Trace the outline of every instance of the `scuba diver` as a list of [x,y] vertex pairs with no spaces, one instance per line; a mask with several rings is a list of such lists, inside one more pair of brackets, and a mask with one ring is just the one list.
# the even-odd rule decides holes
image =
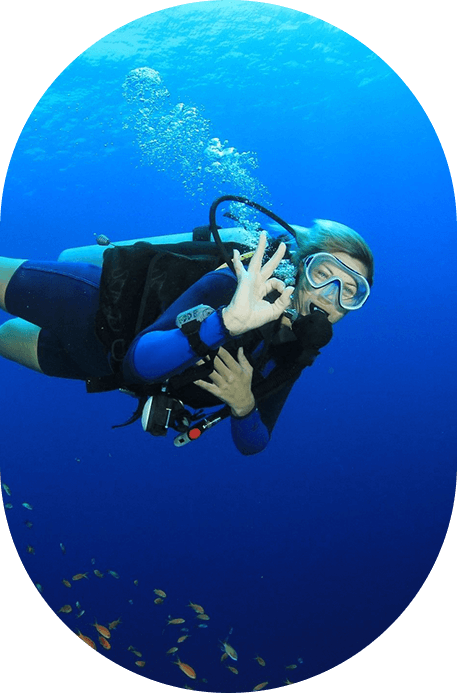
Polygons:
[[[85,381],[88,393],[118,389],[138,398],[138,408],[126,425],[141,417],[144,430],[163,437],[170,428],[177,430],[174,445],[181,446],[193,440],[222,420],[230,416],[232,438],[238,450],[247,456],[264,450],[287,397],[304,368],[310,365],[332,337],[332,326],[349,313],[362,307],[368,298],[373,281],[373,255],[360,234],[340,223],[317,219],[311,228],[291,226],[258,204],[237,196],[222,196],[211,205],[209,227],[199,227],[215,237],[216,244],[209,241],[156,245],[144,242],[113,244],[104,236],[98,242],[105,247],[102,261],[88,262],[66,260],[46,261],[0,258],[0,308],[16,317],[0,325],[0,355],[46,375]],[[265,255],[267,236],[263,230],[254,251],[245,242],[223,244],[215,221],[216,207],[227,199],[248,205],[270,216],[282,230]],[[285,255],[293,269],[294,283],[291,287],[274,275]],[[206,415],[207,408],[219,409]]]

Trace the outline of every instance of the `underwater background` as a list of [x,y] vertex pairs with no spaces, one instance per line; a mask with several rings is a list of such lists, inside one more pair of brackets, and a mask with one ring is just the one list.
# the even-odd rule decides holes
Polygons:
[[[208,206],[219,192],[243,193],[247,185],[289,222],[307,225],[316,217],[340,220],[364,234],[376,256],[374,293],[364,310],[336,326],[334,339],[295,387],[265,453],[244,459],[232,446],[226,422],[183,450],[143,434],[139,425],[113,432],[110,426],[129,417],[135,403],[122,394],[86,395],[82,384],[47,379],[6,361],[1,363],[3,383],[11,383],[2,453],[1,477],[11,490],[7,520],[22,562],[54,612],[70,602],[74,611],[61,617],[69,627],[97,638],[92,623],[122,619],[104,656],[157,681],[183,687],[187,678],[164,652],[176,642],[180,627],[165,627],[168,615],[185,618],[191,635],[177,653],[197,670],[196,689],[207,691],[245,691],[266,680],[269,688],[315,676],[349,658],[380,635],[406,608],[429,573],[446,533],[455,490],[455,325],[450,324],[448,302],[453,286],[447,260],[455,248],[455,209],[449,171],[434,130],[414,96],[382,60],[346,34],[314,18],[275,6],[233,2],[189,5],[151,15],[120,30],[82,55],[56,81],[29,118],[11,162],[2,203],[2,255],[55,259],[64,247],[91,244],[96,233],[115,239],[185,232],[207,221]],[[131,70],[146,66],[158,72],[170,95],[159,112],[168,115],[176,104],[184,104],[174,119],[170,148],[190,124],[207,139],[217,137],[231,149],[224,182],[209,174],[194,188],[188,175],[203,159],[196,140],[182,172],[177,164],[162,171],[160,152],[144,149],[144,120],[125,97],[125,81]],[[232,630],[230,640],[239,653],[237,676],[220,663],[219,643]],[[188,600],[202,604],[210,616],[207,629],[199,629]],[[60,582],[86,570],[90,578],[66,587]],[[128,645],[143,653],[145,666],[139,671]],[[166,590],[165,602],[156,606],[154,588]],[[86,612],[77,620],[76,600]],[[264,668],[253,659],[257,654],[266,660]],[[105,573],[102,580],[93,575],[94,567]]]

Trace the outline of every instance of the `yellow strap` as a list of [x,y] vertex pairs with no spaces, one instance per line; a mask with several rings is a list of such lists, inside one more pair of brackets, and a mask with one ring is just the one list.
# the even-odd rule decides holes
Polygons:
[[[240,256],[240,260],[243,261],[250,258],[254,255],[255,251],[251,251],[245,253]],[[227,263],[225,263],[215,269],[217,270],[222,269],[228,267]]]

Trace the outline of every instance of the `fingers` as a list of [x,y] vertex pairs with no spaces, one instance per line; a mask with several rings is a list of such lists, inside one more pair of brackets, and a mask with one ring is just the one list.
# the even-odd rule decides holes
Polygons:
[[279,264],[283,257],[286,251],[286,243],[281,242],[279,246],[273,255],[265,264],[261,269],[261,273],[264,278],[269,278]]
[[286,288],[276,300],[273,305],[277,311],[278,317],[290,304],[291,300],[291,296],[294,291],[294,287],[292,286]]
[[266,232],[261,232],[257,246],[255,252],[250,261],[248,268],[250,272],[256,273],[260,272],[262,265],[262,261],[267,241]]

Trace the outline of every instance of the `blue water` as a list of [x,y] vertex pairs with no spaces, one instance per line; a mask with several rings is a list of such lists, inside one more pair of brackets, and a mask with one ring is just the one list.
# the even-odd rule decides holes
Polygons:
[[[267,680],[269,688],[313,677],[351,657],[385,631],[414,598],[434,564],[447,530],[455,491],[456,409],[456,332],[452,301],[454,286],[449,258],[455,251],[455,202],[446,158],[426,113],[399,77],[376,55],[342,31],[304,14],[271,5],[211,2],[174,8],[145,17],[106,37],[73,62],[50,88],[31,115],[13,154],[2,203],[2,255],[54,260],[65,247],[93,244],[95,232],[116,239],[184,232],[206,222],[214,188],[190,196],[174,170],[162,171],[142,159],[122,85],[131,69],[147,66],[159,72],[169,91],[169,104],[193,105],[209,124],[210,134],[242,152],[255,152],[259,166],[249,172],[266,189],[272,208],[290,222],[308,226],[314,218],[333,219],[354,227],[367,239],[376,257],[375,282],[368,305],[336,326],[334,339],[293,389],[266,452],[246,459],[235,450],[226,421],[183,450],[142,433],[140,425],[112,431],[111,425],[128,419],[136,403],[123,394],[87,395],[82,383],[49,379],[10,362],[0,361],[1,379],[10,394],[4,418],[1,473],[12,492],[7,518],[21,560],[53,611],[71,603],[74,612],[60,617],[71,628],[97,639],[93,623],[122,619],[103,655],[143,676],[182,688],[187,683],[202,691],[244,692]],[[177,653],[198,672],[193,684],[164,653],[182,633],[179,626],[166,626],[168,615],[185,618],[191,635]],[[239,653],[237,676],[220,663],[220,643],[233,628],[230,642]],[[210,617],[207,629],[199,629],[188,600],[202,604]],[[66,588],[60,581],[87,570],[89,578]],[[138,671],[129,644],[142,652],[146,665]],[[155,587],[168,593],[163,605],[154,605]],[[78,620],[74,601],[78,600],[86,613]],[[217,193],[243,193],[227,184]],[[266,660],[264,668],[253,659],[257,654]],[[93,575],[94,567],[105,573],[101,580]]]

